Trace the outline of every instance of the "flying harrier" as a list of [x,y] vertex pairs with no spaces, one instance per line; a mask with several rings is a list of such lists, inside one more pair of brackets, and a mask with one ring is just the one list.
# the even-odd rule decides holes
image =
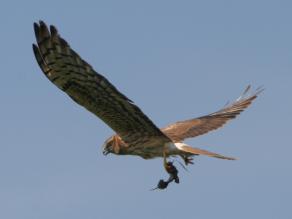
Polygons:
[[228,121],[234,118],[250,105],[262,90],[258,89],[251,95],[247,94],[250,89],[249,85],[241,97],[231,104],[226,105],[223,109],[211,114],[197,118],[183,121],[179,121],[164,128],[160,129],[144,114],[138,106],[124,95],[103,76],[95,71],[89,64],[80,57],[58,33],[57,29],[53,25],[48,29],[47,25],[42,21],[38,23],[34,23],[34,28],[37,44],[33,44],[33,50],[37,61],[41,69],[49,80],[59,88],[69,95],[74,101],[84,107],[102,120],[117,133],[104,142],[103,153],[105,155],[111,153],[119,155],[134,155],[139,156],[145,159],[160,157],[164,158],[164,167],[171,177],[166,181],[160,180],[157,188],[162,189],[166,188],[170,182],[174,181],[178,184],[179,180],[177,174],[178,172],[174,164],[166,159],[172,156],[179,156],[184,160],[185,164],[192,164],[193,156],[198,155],[204,155],[212,157],[230,160],[234,160],[234,158],[225,156],[197,148],[194,148],[182,142],[187,138],[195,137],[216,129],[221,127]]

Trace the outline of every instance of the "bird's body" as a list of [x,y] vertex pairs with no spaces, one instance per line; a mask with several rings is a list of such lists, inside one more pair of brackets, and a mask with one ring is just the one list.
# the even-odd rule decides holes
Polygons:
[[145,159],[151,159],[156,158],[163,157],[164,150],[168,152],[166,153],[170,156],[183,155],[187,155],[188,153],[178,149],[179,148],[175,145],[178,143],[170,142],[163,144],[165,145],[156,144],[150,145],[146,143],[146,144],[141,143],[137,145],[133,146],[129,146],[124,142],[122,140],[118,135],[113,135],[105,142],[104,149],[109,144],[113,145],[112,153],[114,153],[120,155],[132,155],[141,157]]
[[171,141],[162,145],[158,142],[157,144],[150,145],[146,143],[146,144],[141,143],[137,145],[128,146],[118,135],[113,135],[106,141],[103,147],[105,148],[104,154],[108,154],[107,153],[108,148],[110,152],[119,155],[130,155],[139,156],[145,159],[150,159],[162,157],[164,156],[164,152],[166,152],[168,156],[179,156],[187,158],[196,155],[205,155],[218,158],[230,160],[234,160],[235,158],[224,156],[211,152],[197,148],[194,148],[182,142],[175,142]]
[[139,156],[145,159],[151,159],[159,157],[163,157],[163,154],[164,148],[168,150],[168,155],[178,155],[176,148],[175,149],[174,143],[170,142],[163,145],[157,144],[150,145],[146,143],[147,144],[140,143],[136,145],[132,146],[129,146],[124,142],[122,140],[118,135],[113,135],[115,136],[110,137],[107,143],[109,143],[109,142],[113,144],[113,153],[120,155],[130,155]]
[[54,26],[50,26],[50,31],[44,22],[40,21],[39,25],[35,22],[34,27],[37,43],[37,45],[33,44],[33,49],[37,62],[47,78],[59,88],[69,95],[75,102],[84,107],[98,117],[117,133],[109,138],[104,145],[104,154],[113,153],[119,155],[136,155],[145,159],[149,159],[159,157],[164,157],[164,165],[171,176],[167,183],[163,182],[164,187],[169,182],[174,180],[178,183],[177,170],[173,165],[165,160],[166,157],[179,155],[183,158],[186,164],[191,163],[192,156],[199,155],[204,155],[217,158],[233,160],[234,158],[224,156],[211,152],[197,148],[190,147],[183,142],[186,138],[190,138],[198,136],[219,128],[238,115],[251,104],[262,90],[257,90],[253,95],[247,95],[250,89],[250,85],[239,99],[216,112],[211,114],[193,119],[177,122],[164,128],[160,129],[146,116],[138,106],[123,94],[103,76],[95,71],[90,65],[79,56],[59,34],[57,30]]

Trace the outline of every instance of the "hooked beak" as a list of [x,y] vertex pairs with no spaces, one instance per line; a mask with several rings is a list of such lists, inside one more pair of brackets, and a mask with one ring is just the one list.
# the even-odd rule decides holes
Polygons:
[[105,156],[109,154],[110,152],[106,149],[104,149],[102,153],[104,154],[102,155],[106,155]]

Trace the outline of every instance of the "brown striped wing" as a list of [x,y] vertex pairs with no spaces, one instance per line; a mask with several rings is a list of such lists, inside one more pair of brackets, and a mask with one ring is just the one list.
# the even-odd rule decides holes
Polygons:
[[243,94],[243,95],[234,102],[228,105],[222,109],[214,113],[208,115],[193,119],[182,121],[177,122],[166,127],[161,130],[171,139],[176,142],[180,142],[187,138],[190,138],[205,134],[210,131],[215,130],[221,127],[230,120],[235,118],[238,115],[251,104],[254,99],[256,99],[259,94],[264,89],[257,89],[255,93],[251,95],[246,97],[246,95],[250,89],[249,85]]
[[48,79],[71,97],[74,101],[83,106],[101,119],[113,129],[129,146],[139,144],[139,140],[148,143],[149,145],[160,142],[162,144],[171,141],[153,123],[135,104],[113,86],[106,78],[99,74],[74,51],[70,47],[66,41],[60,37],[55,27],[50,25],[50,32],[45,23],[41,21],[39,24],[35,23],[34,26],[37,45],[33,44],[33,50],[37,61],[40,67]]

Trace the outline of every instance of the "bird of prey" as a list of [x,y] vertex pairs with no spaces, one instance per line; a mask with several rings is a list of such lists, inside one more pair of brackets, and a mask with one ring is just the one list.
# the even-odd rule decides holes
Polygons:
[[192,147],[183,142],[185,139],[198,136],[219,128],[238,115],[249,106],[263,89],[257,89],[254,93],[248,94],[250,87],[249,85],[242,96],[232,103],[227,105],[217,112],[204,116],[192,119],[177,122],[161,129],[156,126],[142,111],[137,105],[122,93],[103,76],[95,71],[92,66],[82,59],[69,45],[60,35],[55,27],[51,25],[49,28],[42,20],[38,23],[34,23],[34,30],[37,43],[33,45],[33,50],[36,60],[44,74],[50,81],[67,94],[76,102],[94,114],[107,124],[116,133],[105,141],[103,148],[103,155],[111,153],[118,155],[135,155],[147,159],[159,157],[163,158],[164,166],[169,175],[168,181],[160,180],[157,187],[159,189],[165,189],[171,181],[179,182],[178,172],[172,161],[169,161],[169,157],[176,156],[180,156],[186,164],[192,164],[193,157],[197,155],[201,155],[230,160],[234,160],[234,158],[225,156],[215,153],[197,148]]

